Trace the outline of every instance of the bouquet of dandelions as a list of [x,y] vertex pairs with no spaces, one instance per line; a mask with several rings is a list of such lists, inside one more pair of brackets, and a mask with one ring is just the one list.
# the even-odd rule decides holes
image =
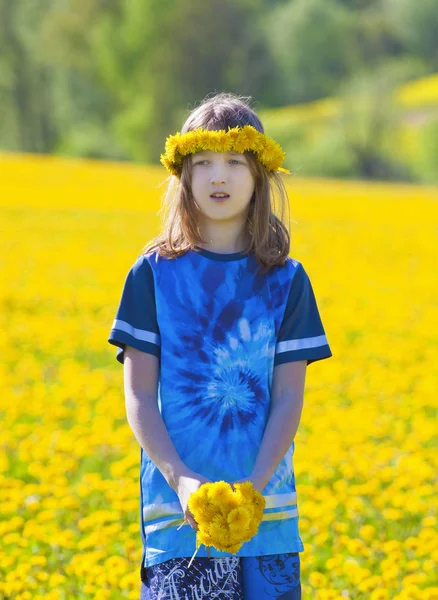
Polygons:
[[[196,549],[189,564],[189,568],[201,545],[205,545],[209,550],[211,545],[218,550],[234,554],[248,541],[256,534],[262,519],[265,506],[265,498],[253,487],[251,480],[231,485],[224,481],[203,483],[197,491],[191,494],[188,501],[188,508],[193,515],[198,525],[198,529],[196,537]],[[186,518],[180,528],[187,521]]]

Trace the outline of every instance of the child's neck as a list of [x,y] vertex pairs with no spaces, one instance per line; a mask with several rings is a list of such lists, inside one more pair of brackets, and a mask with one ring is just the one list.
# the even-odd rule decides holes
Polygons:
[[202,243],[197,245],[202,248],[208,250],[212,252],[224,254],[229,254],[238,253],[243,251],[243,246],[239,245],[235,247],[232,247],[220,245],[217,245]]
[[236,253],[241,252],[244,250],[246,243],[246,237],[245,232],[241,232],[236,236],[233,232],[228,230],[223,232],[224,235],[207,231],[203,231],[203,237],[205,241],[196,245],[212,252],[223,253]]

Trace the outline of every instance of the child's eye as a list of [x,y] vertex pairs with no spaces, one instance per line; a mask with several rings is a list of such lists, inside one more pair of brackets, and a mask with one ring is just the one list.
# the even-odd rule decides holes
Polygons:
[[[236,159],[230,159],[230,161],[228,162],[239,164],[244,164],[243,162]],[[193,164],[196,165],[200,165],[210,162],[207,160],[202,160],[195,163]]]

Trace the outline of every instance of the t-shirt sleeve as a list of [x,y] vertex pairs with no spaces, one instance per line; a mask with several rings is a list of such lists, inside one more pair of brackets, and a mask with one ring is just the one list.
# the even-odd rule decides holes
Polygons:
[[323,327],[312,286],[304,267],[300,262],[294,272],[283,320],[278,335],[274,362],[274,366],[287,362],[306,360],[308,365],[315,361],[331,357],[332,353]]
[[120,363],[124,364],[124,352],[126,343],[137,349],[154,355],[160,358],[161,343],[157,321],[153,273],[151,265],[144,256],[139,256],[127,274],[118,308],[111,329],[108,340],[110,344],[118,347],[116,358]]

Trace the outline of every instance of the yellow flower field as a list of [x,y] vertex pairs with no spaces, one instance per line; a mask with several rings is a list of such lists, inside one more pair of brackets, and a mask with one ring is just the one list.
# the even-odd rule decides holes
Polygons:
[[[126,420],[123,392],[123,370],[107,340],[127,271],[160,225],[157,213],[167,174],[163,168],[44,157],[2,155],[0,159],[1,198],[1,329],[7,333],[2,347],[0,413],[2,418],[0,465],[0,598],[10,600],[139,599],[141,546],[139,527],[139,446]],[[438,191],[425,187],[296,179],[289,175],[293,256],[303,263],[311,279],[334,357],[309,365],[302,420],[296,438],[295,462],[301,535],[306,549],[301,555],[303,599],[438,600],[436,577],[438,556],[436,475],[438,464],[436,440],[438,350],[436,336],[438,318],[436,272]]]

